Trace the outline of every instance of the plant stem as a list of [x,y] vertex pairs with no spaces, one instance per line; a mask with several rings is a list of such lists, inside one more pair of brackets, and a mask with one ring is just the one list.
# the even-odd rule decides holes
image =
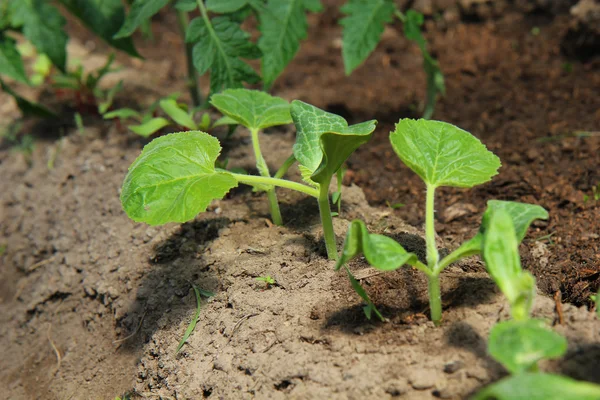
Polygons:
[[329,192],[329,187],[332,177],[330,177],[320,184],[318,201],[325,242],[328,258],[331,260],[337,260],[338,258],[337,248],[330,207]]
[[428,289],[430,306],[431,318],[435,325],[438,326],[441,324],[442,316],[441,292],[440,285],[440,279],[438,274],[434,274],[428,277]]
[[427,258],[428,266],[431,271],[436,271],[439,258],[439,253],[438,253],[435,241],[435,229],[434,225],[435,211],[434,205],[435,199],[435,186],[427,184],[426,205],[426,236]]
[[189,22],[188,13],[183,11],[177,10],[177,19],[181,35],[185,45],[188,79],[187,86],[188,86],[194,107],[199,107],[202,103],[202,96],[198,88],[198,77],[193,62],[192,52],[194,43],[185,43],[186,34]]
[[[270,177],[270,173],[268,167],[260,149],[259,136],[258,138],[259,129],[255,128],[250,129],[257,168],[261,176],[266,177]],[[283,225],[282,218],[276,193],[274,186],[266,190],[268,198],[272,221],[276,225]]]
[[295,163],[296,159],[294,155],[291,155],[282,165],[279,169],[274,176],[276,178],[283,178],[283,177],[287,172],[291,166]]
[[276,186],[300,192],[319,199],[319,191],[312,187],[296,182],[276,178],[242,174],[235,173],[231,173],[238,182],[249,185],[259,185]]

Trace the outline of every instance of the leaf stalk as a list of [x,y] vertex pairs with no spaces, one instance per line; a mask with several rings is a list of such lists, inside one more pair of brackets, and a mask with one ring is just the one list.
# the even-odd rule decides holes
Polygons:
[[330,207],[329,192],[329,187],[332,178],[331,176],[320,184],[318,201],[326,248],[328,259],[337,261],[338,257],[335,234],[333,224]]
[[[259,129],[255,128],[250,129],[257,168],[261,176],[266,177],[270,177],[270,174],[268,166],[265,161],[260,148],[259,137]],[[266,190],[268,198],[272,221],[276,225],[283,226],[283,222],[275,189],[273,186]]]
[[296,182],[276,178],[242,174],[234,173],[230,174],[240,183],[251,185],[266,185],[275,186],[297,191],[319,199],[319,190],[309,186]]

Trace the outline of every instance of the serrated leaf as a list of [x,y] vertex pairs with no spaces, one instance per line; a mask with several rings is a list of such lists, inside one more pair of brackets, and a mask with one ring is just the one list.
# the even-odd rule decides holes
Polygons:
[[505,378],[485,388],[472,398],[472,400],[585,400],[600,400],[600,386],[592,383],[574,380],[570,378],[558,375],[538,373],[524,373]]
[[121,50],[135,57],[140,57],[131,38],[114,39],[113,37],[125,21],[125,9],[121,0],[59,0],[71,13],[82,21],[85,26],[114,48]]
[[393,15],[395,8],[393,1],[387,0],[349,0],[340,10],[347,16],[340,20],[340,25],[343,25],[342,46],[342,53],[347,76],[362,63],[376,47],[380,40],[386,24],[392,21]]
[[480,230],[483,234],[489,225],[489,220],[492,213],[497,210],[501,209],[507,212],[512,221],[517,239],[519,243],[523,240],[529,227],[535,219],[548,220],[548,213],[542,206],[518,202],[491,200],[487,202],[487,208],[483,216]]
[[[307,37],[307,29],[308,25],[305,14],[306,0],[269,0],[265,7],[258,8],[261,34],[258,45],[263,54],[261,62],[261,68],[264,84],[267,89],[283,71],[288,64],[294,57],[299,49],[301,41]],[[315,6],[313,3],[308,6]]]
[[159,103],[160,106],[165,113],[178,124],[187,128],[191,130],[197,130],[197,125],[190,115],[185,111],[179,107],[177,102],[173,99],[162,99]]
[[250,2],[247,0],[206,0],[206,8],[210,11],[221,14],[225,14],[234,12],[239,10],[248,4]]
[[545,359],[553,359],[561,357],[567,350],[567,339],[550,329],[543,320],[529,319],[522,321],[507,321],[498,323],[492,328],[488,341],[488,351],[493,358],[500,363],[512,374],[527,372],[536,367],[538,362]]
[[144,137],[148,137],[168,125],[169,125],[169,121],[167,119],[160,117],[156,117],[158,118],[153,118],[139,125],[129,125],[128,128],[135,133],[139,135]]
[[122,109],[118,109],[105,113],[103,116],[104,119],[110,119],[117,118],[121,119],[132,118],[139,118],[141,117],[140,113],[135,110],[128,108],[120,108]]
[[57,9],[44,0],[21,0],[9,2],[11,8],[13,25],[18,26],[22,26],[24,36],[35,45],[39,53],[43,53],[47,55],[55,66],[63,72],[66,72],[66,45],[68,38],[62,27],[67,23]]
[[500,207],[489,214],[486,231],[483,235],[483,243],[482,254],[488,271],[510,303],[512,317],[516,320],[523,320],[528,318],[532,307],[535,294],[535,279],[528,271],[523,271],[521,267],[517,236],[509,213]]
[[24,67],[21,56],[16,46],[16,41],[9,37],[5,36],[0,31],[0,73],[20,82],[28,84],[29,82]]
[[406,264],[415,265],[418,261],[417,256],[413,253],[409,253],[398,243],[389,237],[377,234],[370,234],[364,222],[360,220],[353,220],[349,227],[343,247],[343,252],[335,267],[336,270],[356,256],[363,254],[370,265],[379,270],[385,271],[389,271],[397,269]]
[[240,88],[244,82],[257,83],[261,79],[252,68],[239,58],[253,59],[260,57],[260,51],[249,39],[249,34],[243,31],[238,23],[234,22],[231,18],[223,16],[212,19],[209,25],[200,17],[193,19],[190,24],[186,36],[186,42],[196,42],[193,48],[193,63],[199,74],[203,74],[210,70],[210,77],[211,95],[229,88]]
[[475,137],[468,132],[448,123],[437,121],[403,119],[396,124],[396,128],[390,135],[390,140],[395,151],[402,161],[428,184],[434,187],[444,186],[461,187],[471,187],[488,181],[494,176],[501,165],[499,158],[491,152]]
[[156,139],[142,149],[142,153],[131,166],[123,184],[121,199],[123,207],[129,217],[138,222],[145,222],[151,225],[159,225],[171,222],[181,223],[194,219],[198,213],[205,211],[212,200],[223,198],[228,191],[238,185],[237,181],[228,171],[215,171],[215,162],[221,152],[221,147],[217,139],[203,132],[197,131],[169,134]]
[[312,171],[311,179],[319,184],[331,178],[353,152],[361,145],[367,142],[371,138],[377,122],[373,120],[350,126],[345,119],[337,115],[326,112],[318,108],[303,102],[296,100],[291,103],[291,113],[297,132],[297,138],[293,148],[294,155],[301,165]]
[[132,5],[128,15],[126,16],[125,21],[113,38],[115,39],[119,39],[127,37],[133,34],[136,29],[145,21],[149,19],[157,13],[168,4],[170,0],[135,0]]
[[281,98],[272,96],[267,93],[260,91],[244,89],[228,89],[219,94],[212,95],[210,103],[215,107],[223,114],[236,121],[240,124],[250,129],[263,129],[274,126],[288,124],[292,122],[289,103],[285,100]]

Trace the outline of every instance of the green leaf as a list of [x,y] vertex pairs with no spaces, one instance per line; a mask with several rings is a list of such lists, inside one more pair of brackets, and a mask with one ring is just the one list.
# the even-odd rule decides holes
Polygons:
[[297,130],[297,138],[293,148],[294,155],[300,164],[312,172],[311,179],[320,184],[330,179],[352,153],[361,145],[370,140],[376,125],[377,121],[373,120],[350,126],[345,119],[337,115],[326,112],[318,108],[303,102],[296,100],[291,103],[291,115]]
[[488,342],[488,350],[494,359],[499,362],[512,374],[517,374],[530,371],[537,367],[537,363],[542,360],[560,358],[567,350],[567,339],[550,329],[543,320],[529,319],[522,321],[507,321],[496,324],[491,330]]
[[304,0],[304,7],[308,10],[315,13],[323,10],[323,7],[320,1],[321,0]]
[[117,118],[121,119],[132,118],[139,118],[141,117],[140,113],[135,110],[128,108],[120,108],[122,109],[117,109],[104,114],[103,117],[105,119],[110,119]]
[[112,105],[113,104],[114,96],[115,96],[117,92],[121,91],[123,87],[123,82],[124,81],[120,80],[117,85],[116,85],[109,89],[106,95],[106,100],[102,102],[98,105],[98,110],[101,115],[104,115]]
[[239,10],[248,4],[250,2],[247,0],[206,0],[206,8],[210,11],[221,14],[225,14],[234,12]]
[[72,14],[81,20],[83,24],[107,43],[117,49],[121,50],[134,57],[140,57],[131,38],[114,39],[113,37],[125,21],[125,10],[121,0],[59,0]]
[[193,11],[197,9],[198,5],[196,0],[177,0],[174,6],[177,10],[187,12]]
[[0,73],[18,81],[27,84],[29,83],[24,67],[21,56],[16,46],[16,41],[11,38],[4,35],[0,31]]
[[216,17],[208,24],[200,17],[193,19],[190,24],[186,36],[186,42],[196,42],[193,48],[192,55],[194,65],[200,75],[210,70],[210,78],[211,94],[218,93],[225,89],[242,87],[243,82],[256,83],[260,81],[260,77],[256,73],[247,63],[243,62],[240,58],[253,59],[260,57],[260,50],[249,40],[250,35],[242,30],[239,24],[228,17]]
[[196,311],[192,320],[188,326],[176,350],[176,354],[179,352],[191,335],[197,323],[200,314],[201,308],[201,294],[207,297],[211,297],[215,294],[205,291],[203,291],[196,286],[197,285],[192,284],[193,289],[195,293],[196,301],[197,304]]
[[398,243],[389,237],[377,234],[369,234],[366,226],[364,222],[360,220],[353,220],[349,227],[343,247],[343,252],[335,267],[336,270],[356,256],[363,254],[370,265],[379,270],[386,271],[390,271],[395,270],[406,264],[415,265],[418,261],[417,256],[413,253],[409,253]]
[[570,378],[558,375],[538,373],[524,373],[505,378],[487,387],[471,399],[474,400],[489,400],[493,399],[498,400],[600,400],[600,386],[592,383],[574,380]]
[[376,307],[369,297],[367,293],[360,283],[353,275],[347,267],[345,267],[346,270],[353,289],[354,289],[357,294],[368,304],[362,308],[367,319],[371,319],[372,314],[374,312],[381,321],[385,321],[382,315]]
[[340,9],[346,16],[338,22],[343,26],[342,43],[342,52],[345,68],[346,75],[350,75],[369,55],[376,47],[380,40],[386,24],[392,21],[393,15],[395,8],[393,1],[387,0],[350,0]]
[[214,164],[220,153],[221,147],[218,140],[206,133],[198,131],[192,131],[166,135],[154,140],[144,148],[141,154],[130,167],[122,187],[121,200],[124,209],[129,217],[137,222],[145,222],[151,225],[159,225],[171,222],[181,223],[194,219],[198,213],[205,211],[212,200],[223,198],[230,190],[238,185],[237,180],[227,171],[216,171]]
[[238,123],[250,129],[262,129],[274,126],[288,124],[292,122],[289,103],[285,100],[281,98],[272,96],[267,93],[260,91],[244,89],[228,89],[219,94],[212,95],[210,103],[215,107],[223,114],[234,120]]
[[135,0],[133,3],[128,15],[126,17],[125,21],[113,38],[115,39],[119,39],[127,37],[133,34],[136,29],[145,21],[149,19],[169,3],[170,0]]
[[47,55],[55,66],[63,72],[66,72],[66,47],[68,36],[62,29],[65,24],[65,20],[56,8],[51,5],[45,0],[21,0],[9,2],[12,14],[12,21],[15,26],[22,26],[24,36],[35,45],[39,53],[43,53]]
[[510,303],[512,317],[516,320],[523,320],[528,318],[531,310],[535,293],[535,278],[528,272],[521,269],[517,237],[510,214],[506,210],[499,208],[490,213],[488,219],[488,225],[483,237],[483,257],[488,271]]
[[178,106],[178,103],[173,99],[162,99],[159,104],[163,111],[178,124],[187,128],[191,130],[196,130],[197,126],[195,122],[189,114]]
[[426,41],[421,32],[420,28],[424,22],[424,18],[423,14],[411,9],[406,12],[405,17],[403,21],[404,25],[404,34],[406,38],[415,42],[416,42],[419,47],[422,51],[426,51]]
[[14,98],[18,106],[22,113],[26,116],[32,115],[44,118],[57,118],[57,115],[45,107],[38,103],[32,102],[24,98],[15,92],[7,85],[0,78],[0,88]]
[[265,87],[269,88],[275,80],[283,71],[296,54],[300,47],[300,42],[307,37],[307,29],[308,25],[305,14],[306,0],[269,0],[265,7],[258,8],[259,16],[261,37],[258,41],[258,46],[262,52],[261,69]]
[[139,125],[129,125],[128,128],[135,133],[139,135],[144,137],[148,137],[168,125],[169,125],[169,121],[167,119],[160,117],[156,117],[158,118],[153,118]]
[[396,124],[396,128],[390,135],[390,140],[395,151],[402,161],[428,184],[434,187],[444,186],[461,187],[471,187],[488,181],[495,175],[501,164],[499,158],[491,152],[475,137],[469,133],[451,124],[439,121],[403,119]]
[[483,234],[489,225],[489,220],[492,213],[497,210],[502,209],[506,211],[512,221],[517,239],[519,243],[523,240],[529,227],[534,220],[538,219],[547,220],[548,218],[548,213],[542,206],[518,202],[491,200],[487,204],[487,208],[483,216],[482,223],[480,230]]
[[227,125],[238,125],[238,122],[232,118],[228,116],[223,116],[223,117],[214,122],[212,126],[213,128],[215,127]]

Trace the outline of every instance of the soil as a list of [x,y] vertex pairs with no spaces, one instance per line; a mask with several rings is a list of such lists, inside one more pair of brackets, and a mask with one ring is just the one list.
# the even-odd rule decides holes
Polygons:
[[[7,246],[0,258],[0,341],[4,352],[0,366],[0,386],[10,399],[110,399],[127,392],[143,398],[399,398],[404,399],[465,398],[506,372],[486,354],[486,339],[492,324],[507,317],[507,306],[476,257],[449,268],[442,278],[444,324],[436,329],[427,318],[426,283],[410,268],[377,276],[361,259],[350,264],[389,321],[385,323],[365,320],[360,301],[342,273],[336,273],[321,244],[316,203],[294,193],[279,191],[286,227],[271,226],[264,195],[238,188],[191,223],[152,227],[131,222],[123,213],[118,196],[124,173],[147,141],[125,133],[113,124],[86,115],[83,135],[73,128],[68,117],[54,124],[26,122],[22,129],[37,139],[32,154],[0,148],[0,245]],[[581,37],[592,37],[576,14],[568,14],[573,2],[414,1],[429,15],[425,33],[446,77],[447,93],[438,103],[435,118],[452,122],[476,135],[503,160],[503,169],[490,183],[471,190],[441,189],[437,197],[439,248],[452,250],[476,231],[488,198],[538,203],[549,210],[550,220],[535,224],[521,247],[522,263],[537,277],[539,290],[534,315],[547,319],[570,340],[566,357],[544,364],[541,368],[599,384],[600,322],[587,306],[600,281],[600,202],[594,200],[593,188],[600,183],[600,60]],[[418,117],[425,82],[418,50],[402,36],[399,26],[387,29],[379,49],[350,77],[342,76],[337,2],[325,0],[326,12],[310,17],[310,33],[299,54],[272,90],[286,99],[298,98],[347,117],[352,123],[376,117],[380,122],[374,139],[351,158],[345,181],[344,210],[334,222],[340,245],[349,220],[362,217],[374,231],[388,234],[422,252],[424,187],[393,153],[386,137],[399,117]],[[126,78],[123,104],[146,103],[182,87],[183,62],[171,15],[157,18],[154,45],[139,41],[145,62],[119,59],[125,69],[107,79],[106,86]],[[101,44],[90,42],[75,23],[70,24],[79,39],[69,48],[90,68],[103,62],[107,49]],[[286,158],[279,150],[291,147],[293,130],[269,130],[263,139],[267,161],[274,167]],[[241,129],[224,147],[231,165],[253,169],[248,134]],[[175,350],[197,307],[191,284],[216,294],[203,302],[198,325],[179,355]],[[8,121],[17,111],[3,94],[0,115]],[[253,278],[270,275],[277,283],[269,287]],[[55,107],[65,107],[64,101],[42,93]],[[403,203],[399,209],[385,205]]]

